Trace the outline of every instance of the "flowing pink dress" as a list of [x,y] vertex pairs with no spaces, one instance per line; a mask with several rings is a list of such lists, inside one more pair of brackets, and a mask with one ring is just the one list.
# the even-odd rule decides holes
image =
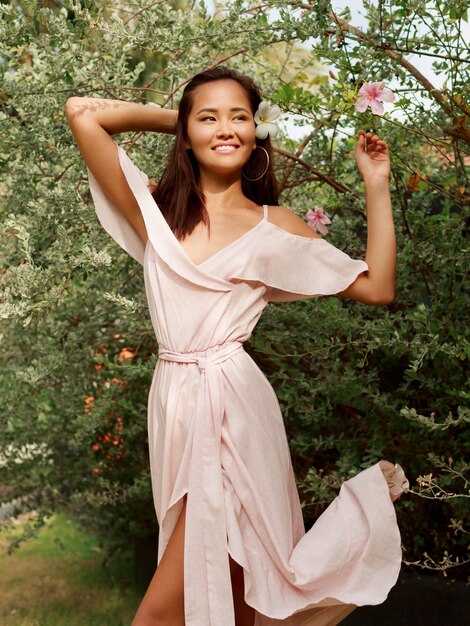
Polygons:
[[323,239],[292,235],[270,222],[266,206],[263,218],[256,226],[199,265],[193,262],[174,235],[147,188],[148,177],[136,166],[121,147],[117,147],[121,167],[140,207],[149,237],[146,247],[122,214],[107,198],[89,170],[89,181],[98,219],[111,237],[143,267],[148,305],[160,352],[148,396],[148,430],[153,496],[159,527],[158,563],[162,556],[180,514],[184,495],[188,493],[184,555],[184,599],[186,626],[235,626],[228,554],[243,567],[246,603],[255,608],[255,626],[324,626],[337,624],[358,605],[374,605],[383,602],[398,576],[401,563],[400,536],[389,488],[378,463],[343,483],[340,493],[306,533],[282,415],[273,387],[243,347],[268,302],[293,301],[341,292],[369,267],[363,260],[354,260]]

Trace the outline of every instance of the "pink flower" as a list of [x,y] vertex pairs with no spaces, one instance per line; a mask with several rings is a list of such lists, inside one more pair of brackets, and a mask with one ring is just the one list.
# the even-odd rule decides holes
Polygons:
[[385,83],[381,82],[364,83],[359,90],[358,94],[359,96],[355,104],[355,108],[360,112],[365,112],[370,104],[373,114],[380,115],[383,113],[384,109],[382,102],[393,102],[395,99],[395,93],[384,87]]
[[328,234],[328,230],[324,224],[331,224],[331,220],[328,216],[324,214],[324,211],[322,207],[315,207],[314,210],[308,210],[306,215],[309,226],[315,231],[317,231],[324,235]]

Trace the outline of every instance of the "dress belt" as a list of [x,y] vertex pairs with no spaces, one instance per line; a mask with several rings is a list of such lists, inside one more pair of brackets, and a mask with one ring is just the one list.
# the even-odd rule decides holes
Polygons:
[[221,364],[243,349],[243,341],[230,341],[205,350],[189,352],[179,352],[165,348],[159,348],[158,357],[164,360],[187,364],[196,362],[200,372],[194,416],[187,436],[192,438],[192,450],[189,470],[184,557],[185,626],[235,626],[232,592],[228,552],[221,456],[221,427],[225,411],[223,373]]
[[234,353],[243,349],[243,342],[234,340],[226,342],[203,350],[188,352],[180,352],[172,350],[168,348],[159,347],[158,358],[165,360],[183,363],[197,363],[201,369],[205,369],[208,363],[214,364],[218,364],[224,361]]

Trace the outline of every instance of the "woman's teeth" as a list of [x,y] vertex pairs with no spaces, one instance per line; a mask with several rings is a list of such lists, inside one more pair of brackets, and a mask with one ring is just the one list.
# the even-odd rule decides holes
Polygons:
[[215,151],[222,152],[232,152],[236,150],[238,148],[235,146],[218,146],[214,148]]

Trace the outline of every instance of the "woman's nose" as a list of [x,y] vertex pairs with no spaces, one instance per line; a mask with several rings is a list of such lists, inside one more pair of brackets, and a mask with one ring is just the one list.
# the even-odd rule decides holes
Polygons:
[[229,123],[221,121],[218,126],[217,131],[217,136],[221,136],[219,137],[226,136],[233,136],[234,132]]

